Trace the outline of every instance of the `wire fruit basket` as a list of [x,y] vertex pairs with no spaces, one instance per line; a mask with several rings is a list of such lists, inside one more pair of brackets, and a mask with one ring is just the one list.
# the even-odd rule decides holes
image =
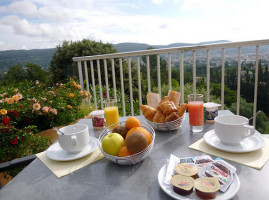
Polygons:
[[158,123],[150,121],[146,119],[148,123],[154,130],[163,131],[170,131],[175,130],[181,127],[181,125],[185,118],[185,112],[182,116],[175,120],[170,122]]
[[112,132],[111,127],[115,127],[115,125],[118,125],[125,126],[125,121],[124,121],[112,125],[104,129],[104,130],[100,135],[98,139],[98,146],[99,148],[106,158],[117,164],[122,165],[133,165],[141,161],[148,156],[148,155],[151,151],[153,147],[155,138],[155,132],[153,128],[148,124],[144,122],[141,121],[140,123],[142,128],[146,129],[150,134],[152,138],[152,142],[147,147],[147,148],[142,151],[132,155],[123,157],[113,156],[108,154],[103,151],[102,147],[102,143],[101,143],[104,137]]

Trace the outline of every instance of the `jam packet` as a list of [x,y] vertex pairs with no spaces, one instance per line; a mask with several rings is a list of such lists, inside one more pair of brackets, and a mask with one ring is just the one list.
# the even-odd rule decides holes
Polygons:
[[200,176],[198,177],[217,177],[220,183],[220,191],[225,192],[229,187],[234,180],[234,173],[236,172],[236,168],[231,165],[223,160],[215,160],[214,162],[208,163],[205,167],[200,170],[199,171],[198,175]]

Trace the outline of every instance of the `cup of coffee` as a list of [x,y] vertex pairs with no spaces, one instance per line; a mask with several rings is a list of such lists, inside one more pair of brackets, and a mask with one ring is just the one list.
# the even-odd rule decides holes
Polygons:
[[255,133],[255,129],[254,127],[249,125],[249,120],[245,117],[237,115],[222,115],[214,118],[215,124],[214,122],[215,133],[222,143],[229,145],[237,145],[246,138],[251,136]]
[[57,132],[58,137],[58,141],[62,149],[68,152],[69,153],[78,153],[82,151],[86,146],[89,142],[90,138],[89,137],[88,126],[83,124],[74,124],[76,125],[72,125],[66,126],[60,129],[61,133],[58,131]]

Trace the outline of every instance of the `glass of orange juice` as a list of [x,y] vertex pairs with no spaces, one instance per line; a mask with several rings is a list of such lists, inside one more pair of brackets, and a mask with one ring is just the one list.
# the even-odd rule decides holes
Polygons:
[[188,105],[189,119],[189,123],[193,132],[201,132],[203,129],[204,114],[203,103],[203,95],[201,94],[192,94],[188,95]]
[[[119,122],[119,115],[117,103],[117,100],[113,99],[108,100],[104,101],[104,111],[106,123],[106,127],[108,127],[114,124]],[[111,127],[111,129],[114,128],[114,127],[115,126]]]

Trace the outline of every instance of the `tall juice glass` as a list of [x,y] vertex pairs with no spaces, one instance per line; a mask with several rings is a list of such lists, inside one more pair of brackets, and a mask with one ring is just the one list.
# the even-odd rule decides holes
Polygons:
[[[106,123],[106,127],[112,126],[111,125],[119,122],[119,115],[117,103],[117,100],[111,99],[113,100],[108,100],[104,101],[104,107],[105,105],[104,111]],[[115,127],[114,126],[112,127],[111,128],[111,129]]]
[[201,132],[203,129],[204,114],[203,103],[203,95],[201,94],[192,94],[188,95],[188,105],[189,119],[189,123],[193,132]]

